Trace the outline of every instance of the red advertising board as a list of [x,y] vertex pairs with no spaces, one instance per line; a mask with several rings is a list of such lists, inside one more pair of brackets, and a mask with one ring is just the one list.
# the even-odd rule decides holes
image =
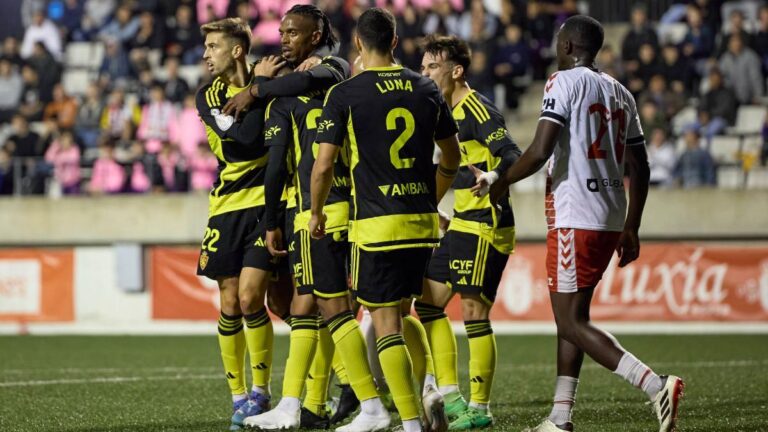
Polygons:
[[[663,242],[642,244],[640,259],[622,270],[618,268],[615,256],[595,294],[591,314],[593,319],[608,321],[717,321],[741,322],[768,320],[768,245],[743,245]],[[218,311],[218,292],[215,282],[194,275],[199,251],[193,248],[152,248],[151,253],[151,285],[153,301],[153,317],[165,319],[216,319]],[[493,319],[499,321],[548,321],[552,319],[549,302],[544,261],[546,251],[544,244],[521,244],[509,259],[492,314]],[[449,306],[449,314],[453,320],[461,320],[459,305],[455,302]]]
[[74,321],[74,304],[73,287],[74,283],[73,254],[72,249],[0,249],[0,321],[29,322],[60,321]]

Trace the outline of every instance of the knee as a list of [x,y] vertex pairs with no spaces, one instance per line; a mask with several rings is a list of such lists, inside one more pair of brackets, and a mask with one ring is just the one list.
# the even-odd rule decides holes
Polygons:
[[241,314],[241,310],[239,301],[236,293],[226,293],[222,292],[220,298],[220,304],[221,311],[228,315],[232,316]]
[[489,318],[490,306],[485,303],[480,296],[471,296],[462,296],[462,313],[464,321],[469,321],[488,320]]
[[261,309],[264,306],[258,302],[257,296],[250,292],[240,292],[239,297],[239,304],[240,308],[244,314],[251,314]]
[[585,324],[585,323],[572,319],[556,319],[557,331],[557,336],[565,340],[574,344],[578,344],[582,330]]

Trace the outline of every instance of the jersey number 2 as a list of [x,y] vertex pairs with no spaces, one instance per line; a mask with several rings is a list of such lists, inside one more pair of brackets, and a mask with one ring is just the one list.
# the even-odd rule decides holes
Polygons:
[[616,140],[614,142],[615,154],[617,162],[622,163],[625,144],[624,139],[626,119],[624,110],[620,108],[611,112],[602,104],[596,103],[589,106],[589,115],[597,113],[599,121],[599,127],[596,138],[591,144],[588,150],[588,159],[605,159],[608,153],[602,147],[602,142],[608,130],[608,122],[617,121],[618,123]]
[[392,165],[398,169],[403,169],[412,168],[416,158],[401,158],[399,153],[413,134],[415,130],[415,121],[411,112],[404,108],[394,108],[388,112],[386,119],[386,124],[387,130],[397,130],[397,119],[402,118],[405,124],[405,128],[400,134],[391,146],[389,152]]

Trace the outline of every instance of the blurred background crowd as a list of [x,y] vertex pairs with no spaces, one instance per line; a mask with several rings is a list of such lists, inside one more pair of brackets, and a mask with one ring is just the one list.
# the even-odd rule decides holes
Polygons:
[[[298,1],[292,0],[23,0],[0,4],[0,195],[46,194],[51,195],[208,191],[216,178],[217,161],[208,148],[205,132],[195,109],[194,94],[199,85],[212,79],[201,65],[203,42],[198,25],[227,16],[246,18],[253,30],[253,56],[279,52],[280,16]],[[390,8],[397,18],[400,43],[395,54],[403,64],[418,71],[421,61],[420,38],[432,33],[452,34],[469,41],[474,51],[468,82],[504,109],[513,137],[531,135],[515,131],[535,129],[535,114],[539,109],[542,84],[554,66],[553,38],[562,21],[575,14],[587,12],[606,23],[606,44],[599,57],[599,67],[622,82],[635,96],[648,143],[653,184],[662,187],[768,187],[768,125],[765,90],[768,67],[768,6],[760,1],[717,1],[711,0],[630,2],[557,0],[316,0],[316,4],[327,13],[342,43],[339,56],[355,58],[350,41],[356,17],[371,4]],[[521,114],[533,111],[532,121]]]

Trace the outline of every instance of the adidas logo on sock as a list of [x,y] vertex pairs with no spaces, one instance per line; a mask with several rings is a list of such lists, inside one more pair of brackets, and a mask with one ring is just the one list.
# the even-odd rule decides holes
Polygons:
[[264,363],[262,362],[257,365],[253,366],[254,369],[261,370],[267,369],[269,367]]
[[226,375],[227,379],[236,379],[237,377],[231,372],[227,372]]
[[472,378],[471,377],[470,382],[475,383],[483,383],[484,381],[480,376],[476,376]]

